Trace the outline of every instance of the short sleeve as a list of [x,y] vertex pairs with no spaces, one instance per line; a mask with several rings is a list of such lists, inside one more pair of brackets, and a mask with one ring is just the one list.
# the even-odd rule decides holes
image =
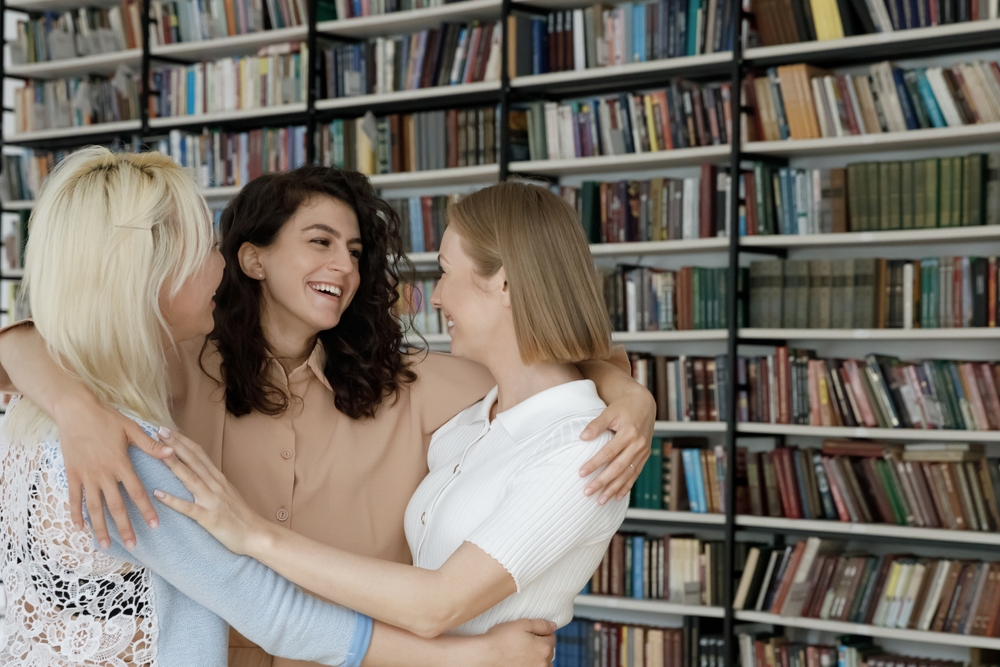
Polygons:
[[577,438],[585,425],[575,420],[561,427],[560,433],[568,436],[557,450],[534,459],[512,478],[497,509],[474,530],[467,541],[479,547],[503,565],[513,577],[519,591],[574,548],[609,541],[623,521],[629,500],[612,500],[603,505],[598,504],[599,494],[585,496],[584,489],[588,483],[600,470],[585,478],[579,476],[579,468],[612,437],[609,433],[587,443]]
[[411,393],[414,409],[418,412],[422,433],[430,435],[460,412],[480,400],[495,386],[496,382],[485,367],[472,361],[437,352],[415,352],[408,355],[410,367],[417,375],[417,379],[413,384]]

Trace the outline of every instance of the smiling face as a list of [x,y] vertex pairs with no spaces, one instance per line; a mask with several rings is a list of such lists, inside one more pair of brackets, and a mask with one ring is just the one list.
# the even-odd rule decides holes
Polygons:
[[362,246],[357,216],[351,208],[340,201],[326,196],[316,196],[302,205],[284,225],[273,243],[260,249],[246,242],[240,251],[241,267],[250,278],[263,281],[264,311],[271,320],[307,336],[314,336],[322,331],[336,327],[360,285],[359,262]]

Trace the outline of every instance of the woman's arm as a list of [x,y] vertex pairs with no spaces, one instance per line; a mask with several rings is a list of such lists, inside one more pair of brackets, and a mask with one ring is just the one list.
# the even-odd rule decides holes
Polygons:
[[134,546],[136,538],[118,486],[120,481],[148,525],[155,528],[159,518],[129,459],[128,448],[131,443],[158,459],[173,453],[145,434],[135,422],[98,400],[87,387],[57,364],[51,357],[43,339],[31,323],[23,323],[0,332],[0,391],[23,394],[49,415],[59,428],[69,485],[70,506],[73,523],[79,530],[84,528],[82,508],[84,493],[95,536],[104,549],[110,545],[110,537],[101,503],[102,496],[127,548]]

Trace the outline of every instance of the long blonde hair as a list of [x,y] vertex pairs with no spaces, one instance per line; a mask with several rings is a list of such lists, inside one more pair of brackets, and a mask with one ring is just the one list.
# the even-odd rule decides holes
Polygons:
[[503,266],[509,284],[513,320],[520,356],[525,364],[547,361],[568,363],[609,357],[611,345],[611,325],[597,281],[595,268],[577,213],[563,200],[546,189],[520,182],[509,181],[471,193],[449,208],[449,223],[460,235],[464,251],[471,257],[479,275],[490,278]]
[[[169,283],[173,296],[187,279],[202,267],[215,243],[210,213],[192,180],[170,158],[159,153],[114,153],[102,147],[87,147],[66,158],[45,181],[30,221],[26,255],[24,283],[34,321],[53,358],[67,371],[81,380],[98,398],[156,424],[171,424],[164,340],[169,330],[159,307],[161,291]],[[3,429],[12,442],[34,442],[54,430],[54,423],[35,405],[24,398],[8,415]]]

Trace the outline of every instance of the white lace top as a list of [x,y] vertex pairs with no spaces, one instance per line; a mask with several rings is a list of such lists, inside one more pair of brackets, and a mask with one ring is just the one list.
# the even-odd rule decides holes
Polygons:
[[[129,501],[129,513],[139,543],[131,553],[124,549],[109,517],[114,544],[102,552],[89,531],[75,532],[70,517],[67,480],[59,442],[55,437],[26,447],[13,446],[0,435],[0,574],[7,596],[6,636],[0,650],[0,666],[39,667],[153,667],[226,666],[229,624],[274,655],[335,665],[360,666],[371,636],[370,618],[311,597],[252,558],[234,555],[192,521],[160,505],[160,527],[152,531]],[[133,447],[130,451],[133,466],[149,492],[160,488],[181,497],[191,497],[166,466]],[[139,422],[152,437],[153,426]]]

